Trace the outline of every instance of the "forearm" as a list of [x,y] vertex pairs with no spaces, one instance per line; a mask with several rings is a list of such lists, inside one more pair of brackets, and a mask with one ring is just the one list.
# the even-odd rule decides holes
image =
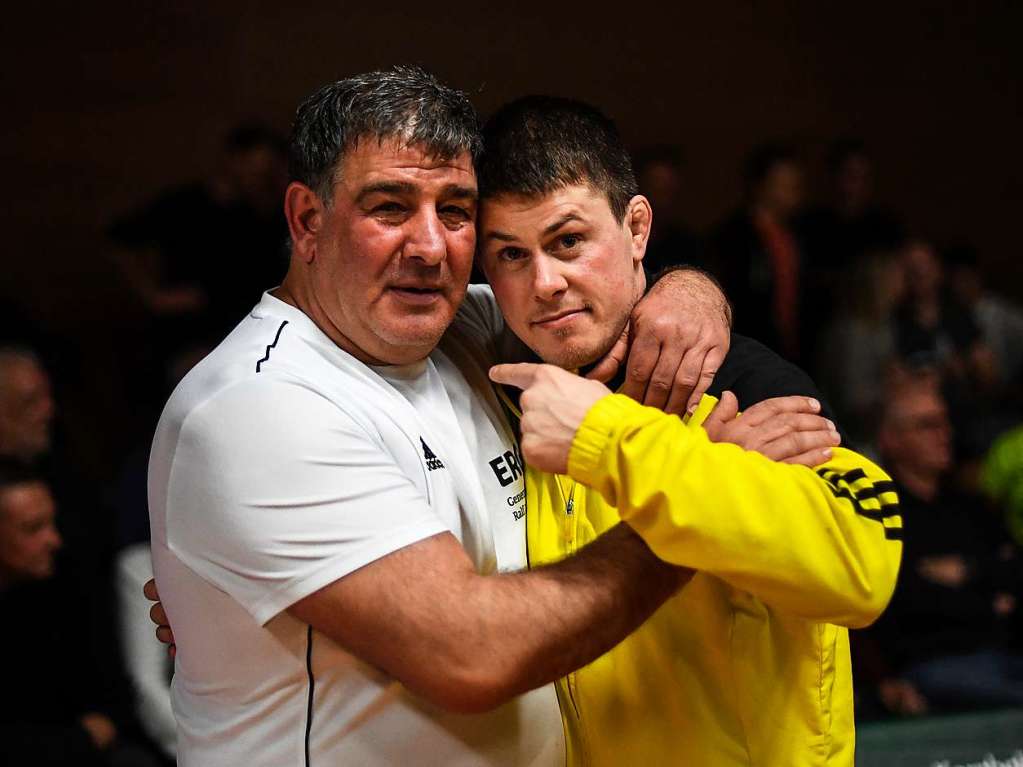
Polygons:
[[465,608],[464,621],[472,624],[474,614],[480,615],[478,647],[485,653],[476,661],[501,670],[498,697],[502,700],[551,682],[591,662],[629,635],[690,577],[692,572],[661,561],[632,529],[621,523],[573,556],[555,564],[521,573],[485,578]]
[[777,608],[813,619],[854,626],[870,623],[886,605],[894,586],[901,549],[897,502],[882,471],[861,456],[839,448],[821,475],[804,467],[776,463],[732,445],[710,443],[702,430],[615,396],[593,408],[577,434],[569,460],[571,476],[596,488],[662,559],[717,576]]
[[350,574],[288,608],[292,615],[322,632],[357,657],[389,674],[415,693],[444,708],[462,712],[482,711],[498,706],[518,694],[554,680],[596,658],[626,636],[682,584],[689,573],[661,561],[634,532],[622,524],[558,565],[527,572],[480,576],[457,540],[451,534],[440,534],[401,549]]

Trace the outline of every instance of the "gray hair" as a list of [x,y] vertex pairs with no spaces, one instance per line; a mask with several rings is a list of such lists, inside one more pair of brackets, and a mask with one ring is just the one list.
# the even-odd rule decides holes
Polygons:
[[468,152],[475,163],[482,151],[479,117],[465,94],[442,84],[432,75],[415,66],[395,66],[387,70],[356,75],[322,87],[305,100],[297,110],[288,145],[290,177],[314,190],[323,200],[329,202],[332,196],[335,172],[346,153],[364,139],[398,139],[406,146],[421,147],[437,159],[448,160]]

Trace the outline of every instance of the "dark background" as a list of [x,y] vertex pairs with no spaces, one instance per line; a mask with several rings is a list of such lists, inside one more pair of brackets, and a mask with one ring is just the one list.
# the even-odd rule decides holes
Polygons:
[[1018,235],[1023,182],[1019,145],[1023,130],[1020,90],[1022,11],[1018,2],[850,4],[804,2],[652,4],[418,4],[318,2],[293,3],[225,0],[213,3],[110,2],[62,7],[40,3],[7,16],[2,58],[6,252],[0,296],[90,360],[77,396],[93,405],[91,430],[100,432],[123,395],[114,377],[120,329],[130,325],[139,309],[128,302],[102,232],[112,219],[173,183],[200,178],[213,166],[223,133],[240,119],[257,116],[284,130],[299,99],[327,80],[397,62],[419,63],[470,93],[483,113],[527,91],[558,93],[594,101],[615,117],[632,146],[674,142],[685,148],[688,220],[702,230],[721,218],[739,199],[741,158],[753,144],[769,139],[792,139],[804,150],[813,195],[820,185],[825,147],[838,136],[862,136],[875,156],[880,199],[904,214],[910,229],[936,241],[972,242],[1008,293],[1023,296]]

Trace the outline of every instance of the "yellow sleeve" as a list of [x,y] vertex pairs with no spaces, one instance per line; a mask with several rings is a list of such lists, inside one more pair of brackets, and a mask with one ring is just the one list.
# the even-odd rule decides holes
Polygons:
[[775,462],[731,444],[710,442],[703,428],[638,404],[623,395],[610,395],[595,404],[578,430],[569,455],[569,475],[599,492],[662,559],[714,575],[780,610],[810,619],[858,628],[875,621],[887,604],[895,586],[901,554],[901,520],[891,479],[877,466],[856,452],[837,447],[831,460],[817,469]]

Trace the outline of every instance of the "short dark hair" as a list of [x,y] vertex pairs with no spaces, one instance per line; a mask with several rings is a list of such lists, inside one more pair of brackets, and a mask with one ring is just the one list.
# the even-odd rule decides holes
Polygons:
[[588,183],[605,195],[613,213],[619,220],[624,217],[630,200],[639,192],[631,160],[614,122],[595,107],[573,99],[534,95],[517,99],[498,110],[484,125],[484,153],[477,171],[481,198],[510,194],[539,197],[569,185]]
[[334,173],[345,153],[364,139],[383,140],[396,137],[409,146],[420,146],[439,159],[450,159],[468,152],[476,163],[482,149],[478,115],[465,94],[442,84],[432,75],[415,66],[395,66],[387,70],[360,74],[323,86],[298,106],[288,145],[290,178],[312,188],[322,199],[330,200],[333,189]]

